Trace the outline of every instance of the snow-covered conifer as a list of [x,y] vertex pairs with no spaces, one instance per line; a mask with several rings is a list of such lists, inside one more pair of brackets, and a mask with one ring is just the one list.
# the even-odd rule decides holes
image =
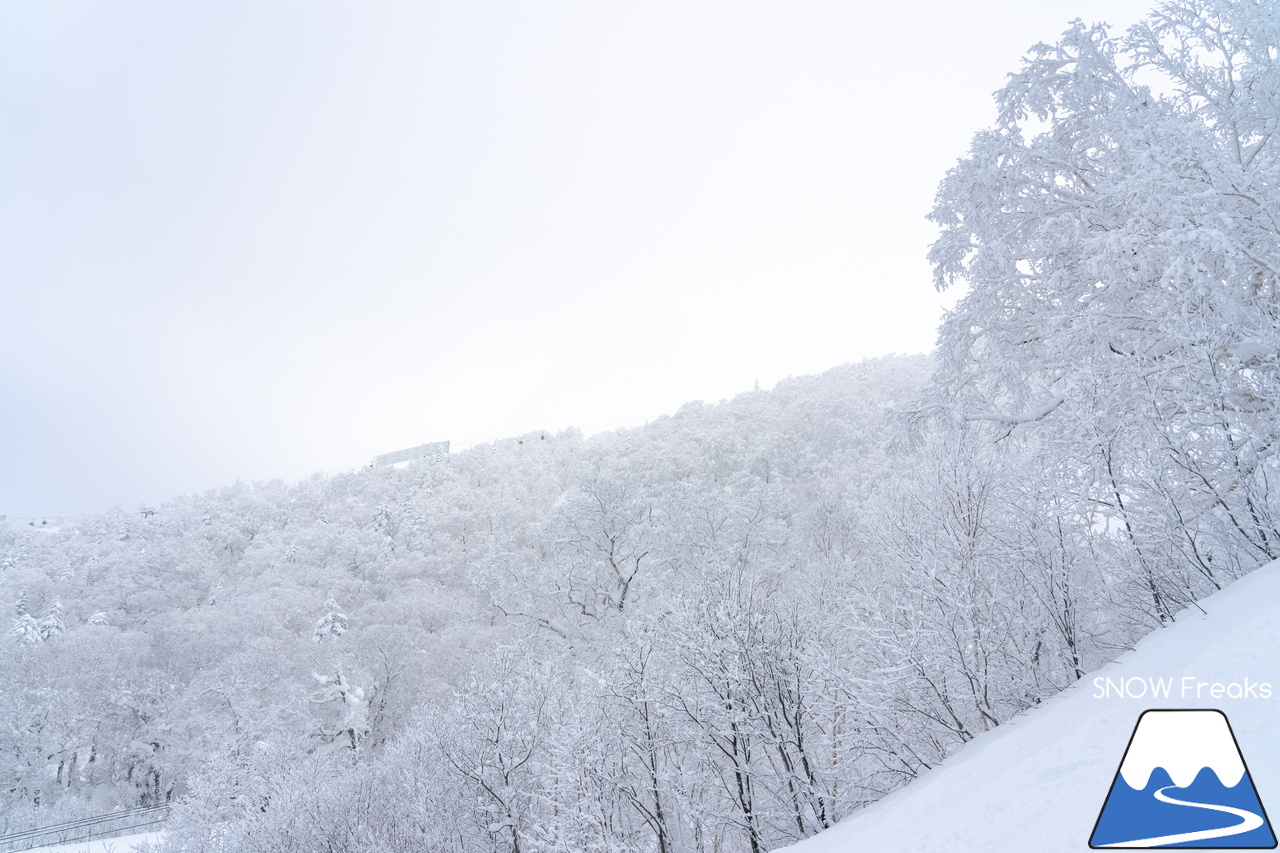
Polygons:
[[64,610],[59,598],[55,598],[39,621],[38,626],[40,635],[43,640],[48,640],[61,634],[65,631],[64,616]]
[[313,642],[321,642],[326,636],[339,637],[347,631],[347,618],[340,610],[334,598],[331,594],[325,601],[325,613],[315,624]]
[[29,614],[23,614],[16,618],[9,633],[11,637],[21,644],[34,646],[42,643],[44,638],[42,636],[39,623]]

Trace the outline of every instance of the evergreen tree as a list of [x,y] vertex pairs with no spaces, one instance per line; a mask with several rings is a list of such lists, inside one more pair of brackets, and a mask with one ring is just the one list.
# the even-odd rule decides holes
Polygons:
[[315,624],[313,641],[318,643],[328,636],[339,637],[347,631],[347,617],[340,612],[334,597],[330,594],[325,603],[325,613]]
[[30,614],[23,614],[16,618],[9,633],[19,643],[32,646],[41,644],[43,640],[39,624]]
[[64,609],[59,599],[55,598],[39,621],[38,626],[40,635],[43,640],[48,640],[61,634],[65,631],[64,616]]

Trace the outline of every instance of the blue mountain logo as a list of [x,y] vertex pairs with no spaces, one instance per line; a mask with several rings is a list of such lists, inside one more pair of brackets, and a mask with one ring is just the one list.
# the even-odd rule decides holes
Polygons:
[[1211,848],[1216,849],[1274,849],[1278,844],[1225,714],[1217,710],[1147,710],[1139,718],[1094,829],[1089,846],[1095,849]]

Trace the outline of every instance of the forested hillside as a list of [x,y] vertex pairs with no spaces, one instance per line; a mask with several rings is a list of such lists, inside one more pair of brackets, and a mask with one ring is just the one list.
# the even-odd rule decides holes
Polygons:
[[942,230],[931,255],[939,288],[965,288],[940,330],[937,358],[891,356],[679,412],[638,429],[591,437],[535,433],[396,470],[372,469],[289,484],[240,485],[147,509],[69,520],[53,531],[6,525],[0,544],[0,593],[14,620],[0,663],[0,827],[9,828],[117,806],[177,800],[168,850],[758,853],[813,834],[944,760],[955,748],[1072,683],[1192,603],[1280,554],[1280,274],[1280,20],[1273,0],[1178,0],[1122,35],[1076,21],[1055,45],[1037,45],[996,97],[997,119],[942,182],[932,217]]
[[639,662],[612,655],[646,646],[623,638],[655,629],[669,643],[668,619],[701,632],[699,612],[785,593],[800,607],[839,581],[838,566],[851,559],[869,495],[893,470],[883,449],[890,411],[920,391],[930,364],[924,357],[892,357],[794,380],[717,405],[692,404],[641,429],[595,436],[536,433],[393,469],[368,469],[296,483],[242,484],[145,508],[65,521],[52,530],[11,523],[2,528],[0,591],[13,618],[2,666],[4,728],[15,735],[3,748],[4,827],[179,797],[190,792],[193,774],[225,759],[228,768],[293,748],[335,760],[376,755],[420,713],[461,714],[454,702],[493,701],[453,692],[504,670],[507,691],[574,684],[582,667],[598,673]]

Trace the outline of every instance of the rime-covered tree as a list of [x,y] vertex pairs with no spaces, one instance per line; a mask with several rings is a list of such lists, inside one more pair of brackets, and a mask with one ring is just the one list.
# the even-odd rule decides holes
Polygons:
[[64,611],[60,599],[54,598],[45,611],[38,624],[40,635],[43,640],[49,640],[65,632]]
[[324,606],[325,613],[315,622],[313,634],[313,641],[318,643],[329,637],[341,637],[347,630],[347,618],[339,609],[334,597],[330,595],[326,600]]
[[1078,522],[1090,517],[1114,535],[1115,552],[1152,617],[1164,621],[1200,592],[1280,554],[1280,512],[1274,491],[1280,424],[1280,12],[1271,0],[1171,0],[1121,37],[1077,21],[1055,45],[1037,45],[997,96],[998,123],[975,137],[968,155],[943,180],[931,218],[943,229],[930,254],[939,289],[965,285],[967,293],[941,326],[935,387],[917,411],[986,425],[994,439],[1013,433],[1034,433],[1059,494],[1077,499],[1068,516]]
[[29,614],[25,613],[15,618],[9,633],[12,638],[20,644],[32,646],[41,644],[44,639],[41,633],[40,626],[36,619]]

